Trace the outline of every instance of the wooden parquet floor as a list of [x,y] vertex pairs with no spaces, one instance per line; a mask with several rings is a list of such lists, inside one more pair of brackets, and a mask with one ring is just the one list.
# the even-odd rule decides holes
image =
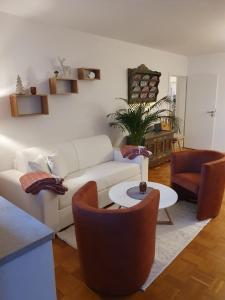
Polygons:
[[[106,297],[98,294],[88,288],[85,284],[80,270],[77,251],[58,239],[53,240],[53,244],[58,300],[97,300],[101,299],[108,300],[119,299],[124,300],[128,299],[135,300],[219,300],[225,300],[225,199],[220,215],[208,224],[200,233],[180,254],[168,267],[153,283],[145,292],[137,292],[131,295],[124,297]],[[150,180],[169,185],[169,163],[163,165],[150,170]]]

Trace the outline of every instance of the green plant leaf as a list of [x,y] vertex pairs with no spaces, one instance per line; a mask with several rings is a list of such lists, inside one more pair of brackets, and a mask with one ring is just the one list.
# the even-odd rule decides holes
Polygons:
[[171,114],[170,109],[162,108],[163,105],[168,104],[173,104],[169,97],[166,96],[156,102],[152,106],[148,103],[135,103],[129,104],[127,99],[121,98],[116,98],[125,102],[127,106],[127,108],[118,109],[116,112],[108,114],[107,117],[111,119],[109,123],[110,127],[116,127],[122,130],[127,132],[131,139],[133,141],[138,144],[143,140],[145,133],[149,132],[150,128],[156,121],[165,116],[161,114],[166,113],[168,118]]

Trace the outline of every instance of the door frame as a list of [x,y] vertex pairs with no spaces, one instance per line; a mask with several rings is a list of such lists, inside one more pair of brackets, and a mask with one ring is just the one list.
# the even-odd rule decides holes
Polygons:
[[184,122],[183,130],[184,142],[183,142],[185,145],[185,135],[186,119],[186,114],[187,98],[187,87],[188,79],[188,75],[176,75],[173,73],[169,73],[168,76],[168,95],[169,93],[170,81],[170,77],[178,77],[176,78],[182,77],[186,79],[185,90],[184,108],[184,118],[183,122]]

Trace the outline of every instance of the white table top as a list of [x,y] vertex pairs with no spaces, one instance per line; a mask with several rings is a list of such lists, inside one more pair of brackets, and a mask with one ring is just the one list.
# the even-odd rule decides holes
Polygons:
[[[109,198],[115,203],[121,206],[126,207],[131,207],[139,203],[142,200],[139,200],[132,198],[127,195],[127,190],[132,187],[137,186],[139,186],[140,181],[131,181],[129,182],[122,182],[112,187],[109,191]],[[160,198],[159,209],[167,208],[168,207],[173,205],[177,202],[178,196],[176,192],[171,188],[165,185],[159,183],[151,182],[147,182],[147,186],[152,188],[157,189],[160,191]]]

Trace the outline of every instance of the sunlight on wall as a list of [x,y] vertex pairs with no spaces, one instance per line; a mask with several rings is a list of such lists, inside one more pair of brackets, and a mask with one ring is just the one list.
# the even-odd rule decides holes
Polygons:
[[12,93],[13,90],[15,90],[15,85],[13,86],[12,84],[10,87],[2,89],[0,89],[0,97],[8,96],[8,95]]
[[1,147],[4,147],[6,149],[18,149],[23,147],[24,145],[2,134],[0,134],[0,141]]
[[50,10],[54,4],[54,0],[31,0],[33,1],[28,0],[12,1],[6,0],[2,0],[1,3],[1,11],[12,14],[15,14],[22,17],[29,17],[39,15]]
[[1,159],[0,170],[1,171],[12,169],[14,168],[14,164],[15,154],[17,150],[22,148],[25,146],[16,140],[8,137],[8,136],[1,134],[0,135],[0,155]]

